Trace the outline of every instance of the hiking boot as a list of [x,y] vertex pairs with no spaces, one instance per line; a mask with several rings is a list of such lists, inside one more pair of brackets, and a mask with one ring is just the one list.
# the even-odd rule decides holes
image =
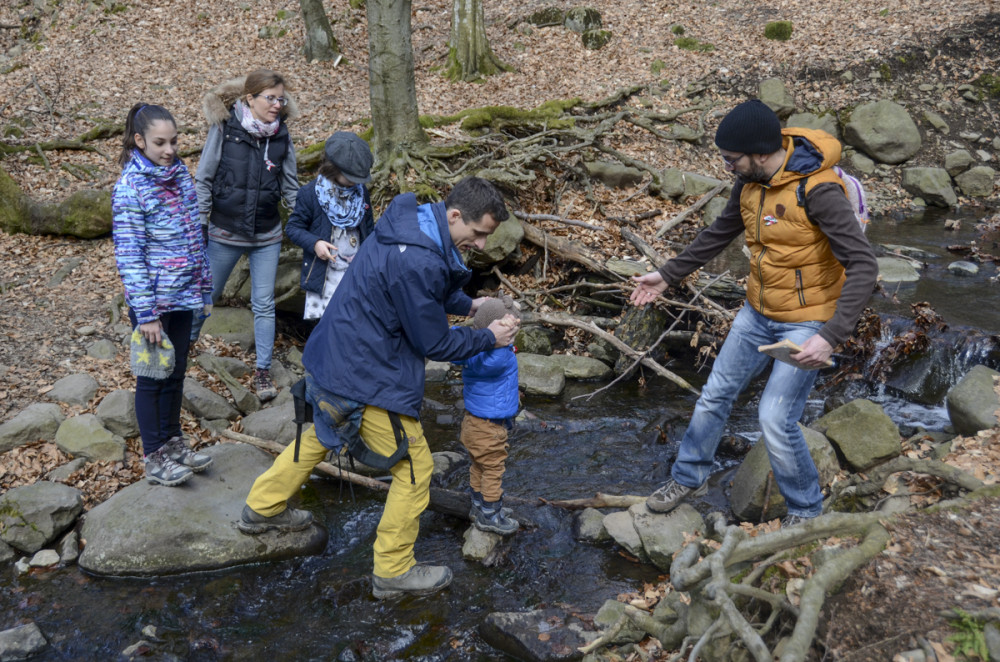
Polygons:
[[165,445],[156,451],[144,457],[144,466],[147,481],[153,484],[158,484],[166,486],[176,486],[186,481],[193,475],[191,469],[180,464],[170,457],[167,446]]
[[815,519],[798,515],[788,514],[783,518],[782,518],[780,523],[782,529],[794,526],[809,521]]
[[518,521],[510,517],[504,510],[509,510],[502,507],[502,500],[495,502],[481,502],[481,507],[476,514],[473,524],[477,529],[498,534],[504,536],[515,533],[519,527]]
[[[475,522],[478,512],[482,509],[484,501],[481,493],[470,489],[470,496],[471,504],[469,514],[469,520]],[[512,510],[506,507],[502,507],[501,512],[504,517],[508,517],[512,514]]]
[[688,498],[704,496],[707,492],[707,482],[696,488],[689,488],[671,479],[667,483],[652,493],[646,500],[646,505],[649,510],[656,513],[667,513],[671,511]]
[[417,564],[405,573],[394,578],[384,578],[372,574],[372,591],[375,598],[382,599],[398,596],[407,593],[418,595],[424,595],[432,593],[444,588],[450,584],[453,576],[452,571],[447,566],[438,566]]
[[278,390],[271,378],[269,369],[256,368],[252,381],[253,388],[257,396],[261,402],[267,402],[275,398],[278,394]]
[[164,447],[168,456],[174,461],[188,468],[195,473],[200,473],[212,465],[213,459],[209,456],[205,454],[197,452],[190,448],[185,437],[181,435],[169,439]]
[[266,517],[257,513],[245,504],[240,520],[237,523],[237,528],[245,534],[254,535],[273,530],[284,532],[302,531],[312,525],[312,514],[308,511],[289,508],[278,514],[270,517]]

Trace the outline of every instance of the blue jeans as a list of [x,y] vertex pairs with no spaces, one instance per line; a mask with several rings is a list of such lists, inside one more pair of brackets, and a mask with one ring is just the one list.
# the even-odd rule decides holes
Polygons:
[[[166,379],[161,380],[137,376],[135,407],[144,455],[148,455],[161,447],[171,438],[182,434],[180,421],[183,393],[183,384],[194,312],[187,310],[163,313],[159,319],[163,328],[163,333],[175,347],[175,369]],[[138,326],[134,313],[130,309],[129,314],[133,329]]]
[[[772,359],[757,350],[758,346],[786,339],[801,345],[823,326],[822,322],[783,323],[770,320],[746,303],[738,314],[714,364],[683,438],[671,473],[676,482],[691,488],[699,487],[708,477],[725,424],[735,399]],[[818,473],[798,423],[818,372],[799,369],[776,360],[759,403],[759,423],[777,485],[787,504],[789,514],[810,517],[821,514],[822,502]]]
[[[207,247],[207,253],[212,272],[213,284],[212,301],[217,302],[236,263],[244,253],[248,253],[251,283],[251,307],[254,317],[254,336],[256,351],[256,368],[261,369],[270,369],[275,335],[275,285],[281,245],[280,243],[257,247],[232,246],[209,240]],[[199,336],[204,320],[196,319],[192,331],[192,341]]]

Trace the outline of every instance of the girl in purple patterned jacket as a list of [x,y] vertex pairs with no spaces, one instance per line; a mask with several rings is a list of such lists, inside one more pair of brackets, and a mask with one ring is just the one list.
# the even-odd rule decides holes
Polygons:
[[[197,199],[191,175],[177,155],[177,132],[175,120],[164,107],[139,103],[132,107],[126,119],[124,144],[119,160],[123,170],[113,192],[112,205],[115,252],[133,327],[133,370],[137,373],[136,412],[143,445],[146,477],[151,483],[171,486],[179,484],[211,465],[212,457],[191,450],[180,428],[180,414],[190,334],[194,315],[210,314],[212,286],[198,215]],[[173,366],[170,370],[170,349],[173,353]]]

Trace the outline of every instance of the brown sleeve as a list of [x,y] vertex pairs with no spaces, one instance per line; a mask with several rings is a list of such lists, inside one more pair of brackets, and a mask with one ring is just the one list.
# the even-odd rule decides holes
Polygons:
[[831,182],[818,185],[808,193],[806,202],[810,218],[828,238],[833,254],[846,270],[846,279],[839,298],[834,315],[819,331],[819,335],[835,347],[850,336],[861,313],[867,304],[876,284],[878,273],[878,265],[872,248],[860,227],[849,202],[839,185]]
[[663,264],[658,271],[668,284],[674,285],[722,252],[744,229],[739,200],[744,183],[739,179],[733,188],[726,206],[714,222],[708,227],[701,231],[681,254]]

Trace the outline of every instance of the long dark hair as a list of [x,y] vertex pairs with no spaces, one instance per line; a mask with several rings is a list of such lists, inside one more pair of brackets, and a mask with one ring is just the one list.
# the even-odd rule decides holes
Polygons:
[[125,135],[122,150],[118,158],[119,166],[125,167],[131,158],[132,151],[138,148],[134,137],[137,133],[145,137],[146,133],[153,122],[161,120],[170,121],[176,128],[176,122],[171,114],[163,106],[141,103],[136,103],[130,110],[127,116],[125,124]]

